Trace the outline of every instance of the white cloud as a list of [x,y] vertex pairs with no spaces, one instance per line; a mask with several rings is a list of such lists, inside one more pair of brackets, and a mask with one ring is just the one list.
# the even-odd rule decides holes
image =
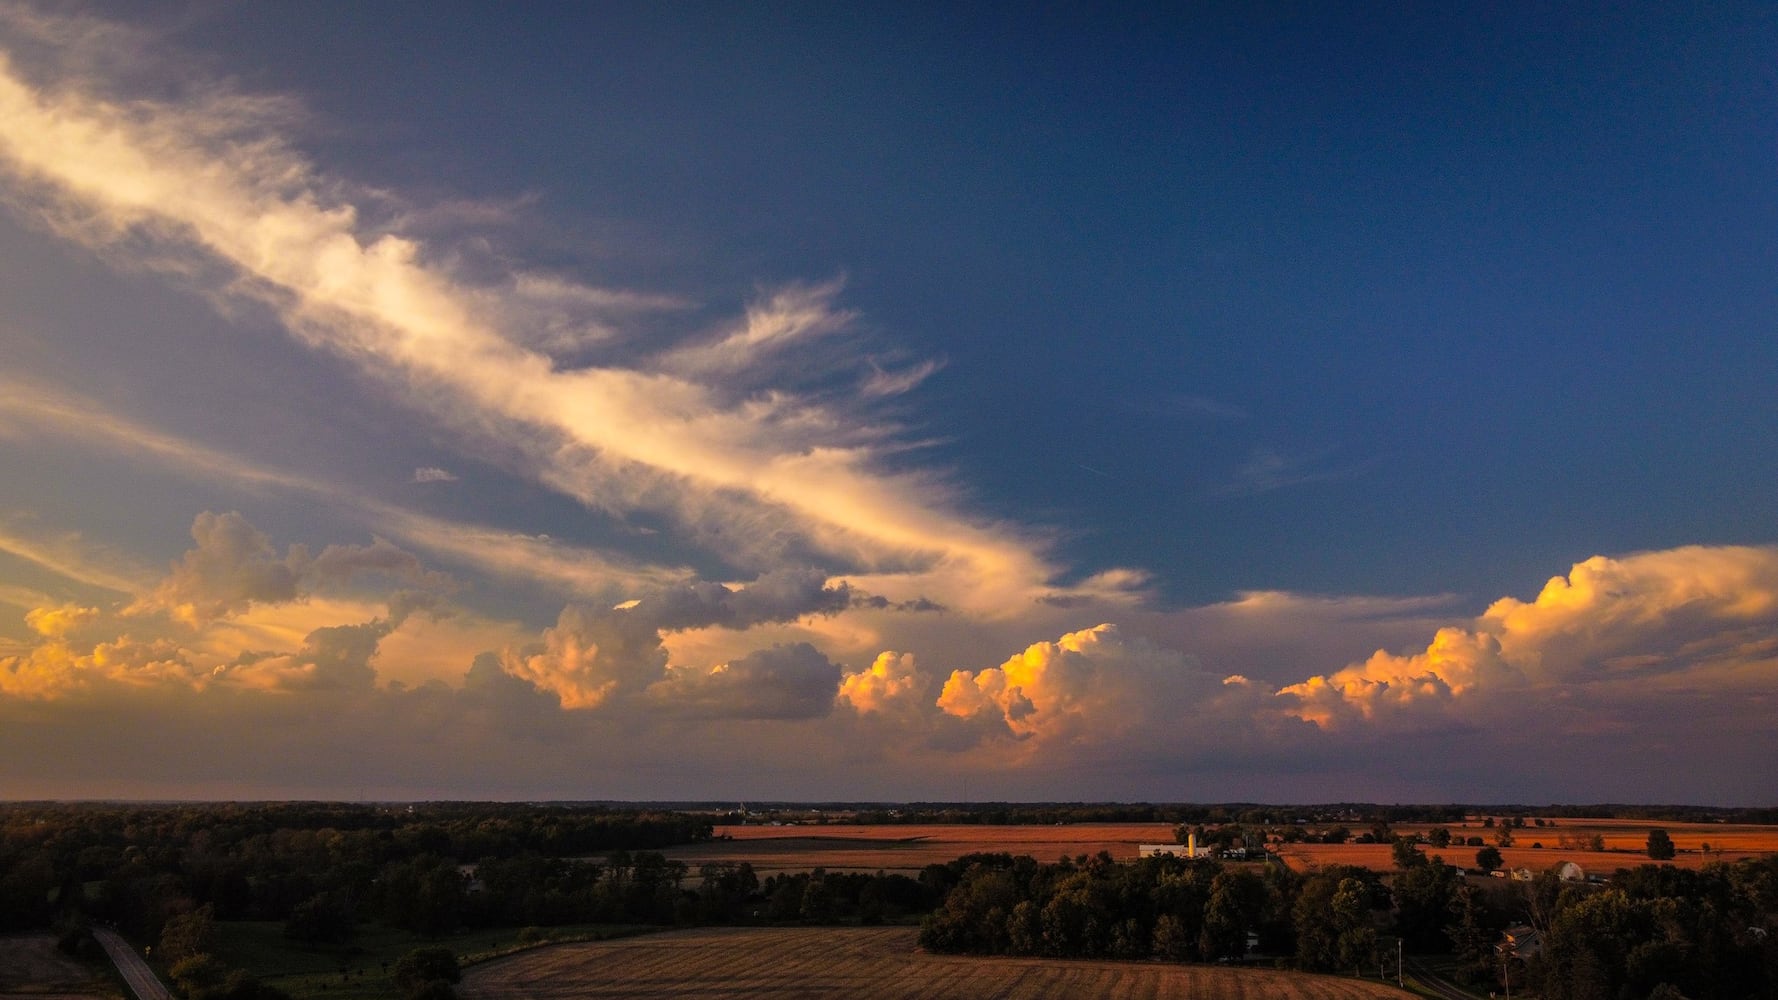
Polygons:
[[437,467],[417,467],[413,474],[413,482],[418,483],[429,483],[452,482],[458,481],[459,477],[445,469]]
[[848,570],[914,575],[935,600],[989,610],[1019,603],[1055,573],[1032,535],[959,514],[951,491],[935,476],[884,469],[876,445],[887,429],[815,399],[768,389],[733,400],[726,388],[742,370],[779,370],[773,356],[783,345],[836,334],[851,317],[830,304],[828,287],[771,292],[749,308],[744,322],[705,346],[668,352],[654,369],[601,365],[564,371],[503,325],[524,318],[524,308],[504,313],[492,286],[466,284],[446,271],[414,240],[366,225],[345,184],[327,177],[277,139],[264,102],[209,87],[180,103],[108,100],[83,85],[34,86],[10,63],[0,64],[0,163],[11,176],[15,201],[56,218],[59,233],[118,255],[152,246],[156,254],[225,265],[236,273],[225,291],[257,297],[277,309],[300,341],[350,361],[393,387],[456,432],[489,439],[539,481],[596,508],[622,513],[645,508],[678,516],[715,553],[757,569],[802,546]]

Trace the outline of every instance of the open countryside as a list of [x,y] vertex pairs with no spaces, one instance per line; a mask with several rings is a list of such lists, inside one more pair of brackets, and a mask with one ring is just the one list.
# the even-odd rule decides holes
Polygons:
[[[941,864],[969,854],[1006,852],[1045,861],[1106,852],[1119,861],[1135,859],[1140,844],[1173,843],[1177,826],[1166,823],[1069,823],[1057,825],[910,824],[855,824],[839,822],[787,825],[734,824],[715,827],[711,841],[668,848],[662,853],[695,869],[709,863],[748,863],[760,874],[808,871],[817,867],[838,871],[917,873],[928,864]],[[1513,846],[1499,847],[1505,869],[1528,868],[1535,873],[1570,860],[1597,875],[1649,862],[1645,847],[1651,829],[1666,830],[1677,851],[1670,865],[1694,869],[1711,862],[1740,860],[1778,852],[1778,827],[1751,824],[1695,823],[1617,819],[1583,818],[1550,820],[1553,826],[1512,829]],[[1369,827],[1353,821],[1347,825],[1354,840],[1343,843],[1272,843],[1269,848],[1298,872],[1330,865],[1353,865],[1385,871],[1393,866],[1390,843],[1356,843]],[[1458,823],[1404,823],[1391,826],[1392,835],[1426,837],[1442,826],[1455,838],[1447,848],[1422,847],[1453,864],[1469,868],[1481,846],[1457,842],[1479,836],[1487,846],[1497,846],[1497,831],[1477,815]],[[1304,827],[1307,836],[1319,836],[1341,824],[1331,821]],[[1590,843],[1597,835],[1604,850],[1592,851]],[[1587,846],[1563,847],[1564,840]]]
[[[97,997],[114,993],[104,951],[130,956],[188,1000],[380,1000],[393,996],[552,997],[662,995],[1142,996],[1182,990],[1195,997],[1391,995],[1397,959],[1408,987],[1437,990],[1440,979],[1564,1000],[1603,995],[1642,998],[1663,983],[1696,1000],[1777,996],[1778,826],[1758,826],[1772,811],[1623,808],[1615,819],[1534,814],[1523,807],[1333,805],[1296,807],[984,805],[878,810],[796,805],[746,817],[701,805],[619,808],[604,804],[18,804],[0,807],[0,927],[23,933],[0,958],[25,978],[3,988],[36,996]],[[1470,866],[1480,853],[1492,864],[1548,860],[1495,878]],[[1197,858],[1138,850],[1179,838],[1203,849]]]
[[1079,999],[1190,997],[1206,1000],[1356,1000],[1411,996],[1386,984],[1332,976],[1210,966],[1101,961],[937,956],[916,951],[914,930],[907,928],[708,928],[596,943],[562,945],[498,960],[468,969],[459,994],[468,1000],[585,1000],[647,996],[693,996],[706,1000],[757,998],[867,997],[882,1000],[1035,1000],[1057,996]]

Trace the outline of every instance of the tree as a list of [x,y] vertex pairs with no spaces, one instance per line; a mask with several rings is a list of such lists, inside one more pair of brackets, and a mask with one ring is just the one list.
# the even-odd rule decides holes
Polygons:
[[461,972],[455,955],[449,947],[434,947],[415,948],[397,961],[392,977],[395,983],[406,995],[415,996],[431,988],[432,983],[454,984],[461,980]]
[[1676,853],[1676,848],[1668,834],[1664,829],[1656,828],[1650,831],[1648,835],[1646,849],[1648,857],[1653,860],[1662,861],[1673,859]]
[[1452,834],[1446,827],[1436,827],[1428,833],[1428,841],[1436,848],[1443,849],[1449,846],[1452,841]]
[[215,935],[212,905],[207,904],[192,911],[169,918],[163,928],[160,940],[160,959],[170,966],[192,957],[209,953],[213,948]]
[[1396,867],[1405,870],[1426,864],[1426,857],[1417,847],[1414,838],[1405,836],[1396,838],[1393,842],[1392,849],[1393,861]]
[[350,900],[341,892],[322,892],[300,903],[293,909],[284,929],[285,936],[312,946],[323,944],[342,944],[351,940],[356,934],[356,916]]
[[1477,866],[1485,871],[1491,872],[1501,867],[1503,860],[1501,853],[1496,847],[1486,846],[1477,852],[1475,858]]
[[1340,965],[1353,967],[1356,976],[1373,957],[1376,949],[1376,929],[1369,924],[1368,903],[1368,891],[1364,883],[1356,878],[1346,878],[1340,882],[1332,900],[1332,909],[1335,919],[1337,936],[1336,940]]

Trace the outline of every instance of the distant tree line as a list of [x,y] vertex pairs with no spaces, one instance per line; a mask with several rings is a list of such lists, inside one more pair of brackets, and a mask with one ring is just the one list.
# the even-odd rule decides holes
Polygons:
[[699,803],[696,808],[721,813],[723,823],[739,823],[751,817],[839,824],[952,824],[1013,825],[1098,822],[1148,822],[1209,825],[1238,822],[1247,825],[1273,826],[1297,823],[1425,823],[1456,824],[1475,816],[1517,820],[1519,825],[1534,824],[1539,817],[1547,820],[1586,818],[1698,823],[1736,823],[1778,825],[1778,808],[1608,804],[1550,805],[1467,803],[1423,804],[1383,804],[1356,802],[1286,805],[1251,803],[1094,803],[922,802],[904,803],[835,802],[829,803],[753,803],[745,814],[728,803]]

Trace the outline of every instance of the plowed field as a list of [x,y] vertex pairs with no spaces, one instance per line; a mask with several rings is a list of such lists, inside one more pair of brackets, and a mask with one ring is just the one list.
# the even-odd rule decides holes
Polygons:
[[722,928],[673,932],[604,942],[558,945],[468,968],[459,994],[467,1000],[584,1000],[588,998],[699,998],[703,1000],[740,1000],[744,998],[867,998],[871,1000],[1003,1000],[1193,997],[1199,1000],[1358,1000],[1362,998],[1402,998],[1410,995],[1373,981],[1272,971],[1143,963],[935,956],[916,951],[914,929]]

